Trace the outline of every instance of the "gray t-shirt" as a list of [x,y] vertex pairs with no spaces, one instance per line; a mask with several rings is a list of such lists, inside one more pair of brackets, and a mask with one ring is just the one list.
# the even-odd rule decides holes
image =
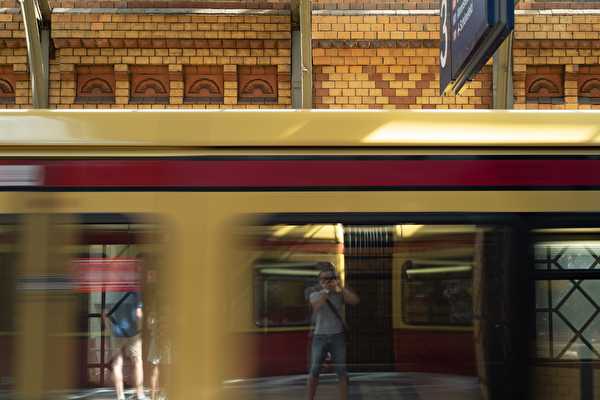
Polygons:
[[[344,329],[343,325],[339,318],[336,316],[327,303],[325,303],[315,312],[313,312],[313,316],[315,325],[314,334],[317,335],[328,335],[342,333]],[[333,293],[329,295],[329,300],[338,312],[339,315],[342,316],[344,302],[343,297],[340,293]],[[321,293],[317,291],[310,294],[309,299],[311,303],[315,303],[321,298]]]

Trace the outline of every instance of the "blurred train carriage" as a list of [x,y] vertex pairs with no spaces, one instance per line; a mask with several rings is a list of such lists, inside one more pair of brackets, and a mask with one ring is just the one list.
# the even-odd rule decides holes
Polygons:
[[[136,112],[0,111],[0,269],[1,283],[0,387],[7,396],[40,399],[50,396],[103,398],[90,388],[111,386],[110,361],[114,346],[101,314],[116,309],[127,291],[141,291],[147,316],[157,314],[172,346],[168,392],[171,399],[263,397],[264,382],[281,382],[282,397],[305,396],[277,376],[303,381],[306,373],[311,316],[304,294],[315,283],[323,263],[333,263],[342,281],[359,293],[363,301],[345,311],[349,326],[348,361],[355,385],[364,385],[375,398],[390,384],[408,387],[420,398],[554,398],[567,390],[577,398],[590,398],[600,354],[600,190],[599,115],[595,113],[449,112]],[[152,335],[145,321],[142,327],[145,360]]]

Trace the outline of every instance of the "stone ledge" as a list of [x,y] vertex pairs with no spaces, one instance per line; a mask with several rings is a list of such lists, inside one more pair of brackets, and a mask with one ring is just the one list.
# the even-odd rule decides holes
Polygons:
[[189,15],[193,14],[222,15],[249,15],[253,16],[286,15],[290,15],[290,10],[274,9],[209,9],[187,8],[54,8],[52,13],[63,14],[164,14]]
[[439,47],[439,40],[435,39],[415,39],[393,40],[344,40],[314,39],[312,42],[314,48],[361,48],[365,49],[370,48],[435,48]]
[[[432,16],[439,16],[439,9],[424,9],[422,10],[313,10],[313,16],[421,16],[425,15]],[[598,8],[576,9],[563,9],[559,8],[549,9],[521,9],[515,10],[515,15],[600,15],[600,2],[597,4]],[[585,3],[589,5],[590,3]]]
[[[591,15],[600,15],[600,3],[598,3],[599,8],[593,9],[540,9],[518,10],[515,11],[515,15]],[[589,2],[585,4],[590,4]]]
[[519,39],[514,41],[514,49],[530,49],[534,48],[547,49],[596,49],[600,48],[600,40],[584,39],[569,39],[565,40],[557,39]]
[[133,39],[111,38],[53,38],[55,48],[164,48],[187,48],[210,49],[289,49],[292,41],[284,39],[180,39]]
[[313,10],[313,15],[318,16],[322,15],[325,16],[409,16],[416,15],[414,16],[431,15],[439,15],[439,9],[424,9],[422,10]]

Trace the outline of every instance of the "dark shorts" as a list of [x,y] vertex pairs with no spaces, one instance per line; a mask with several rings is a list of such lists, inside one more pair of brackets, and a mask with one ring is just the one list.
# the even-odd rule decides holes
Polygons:
[[331,354],[332,362],[338,378],[345,378],[347,374],[346,371],[346,345],[344,333],[325,335],[316,335],[312,336],[310,366],[309,374],[315,377],[319,376],[320,369],[325,359],[328,351]]

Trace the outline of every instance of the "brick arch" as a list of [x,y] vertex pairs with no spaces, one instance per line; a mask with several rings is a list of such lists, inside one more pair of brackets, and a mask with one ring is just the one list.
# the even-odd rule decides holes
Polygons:
[[551,80],[541,77],[531,82],[531,83],[527,89],[527,93],[541,97],[558,95],[561,94],[561,88]]
[[80,90],[81,94],[91,95],[103,95],[112,94],[114,91],[112,86],[106,79],[98,78],[91,78],[84,82]]
[[268,95],[273,95],[275,92],[273,87],[266,80],[262,79],[255,79],[246,83],[246,85],[242,88],[241,93],[248,95],[257,95],[261,96]]
[[87,104],[110,104],[115,102],[115,86],[114,65],[79,65],[75,67],[76,83],[76,93],[75,102]]
[[168,89],[165,86],[160,80],[152,78],[147,78],[140,81],[136,86],[133,91],[135,94],[140,95],[150,96],[155,95],[165,95],[168,93]]
[[13,95],[15,92],[14,88],[9,81],[2,79],[0,79],[0,93],[4,95]]
[[14,72],[12,65],[0,65],[0,103],[0,108],[5,108],[1,106],[1,105],[10,104],[15,104],[16,100],[16,84],[18,80],[26,80],[21,77],[17,77],[18,74]]
[[591,97],[600,97],[600,78],[593,77],[585,81],[581,84],[580,90],[580,94],[584,96]]
[[220,95],[221,93],[220,85],[213,80],[206,78],[201,78],[196,81],[190,86],[189,93],[201,96],[209,96]]

